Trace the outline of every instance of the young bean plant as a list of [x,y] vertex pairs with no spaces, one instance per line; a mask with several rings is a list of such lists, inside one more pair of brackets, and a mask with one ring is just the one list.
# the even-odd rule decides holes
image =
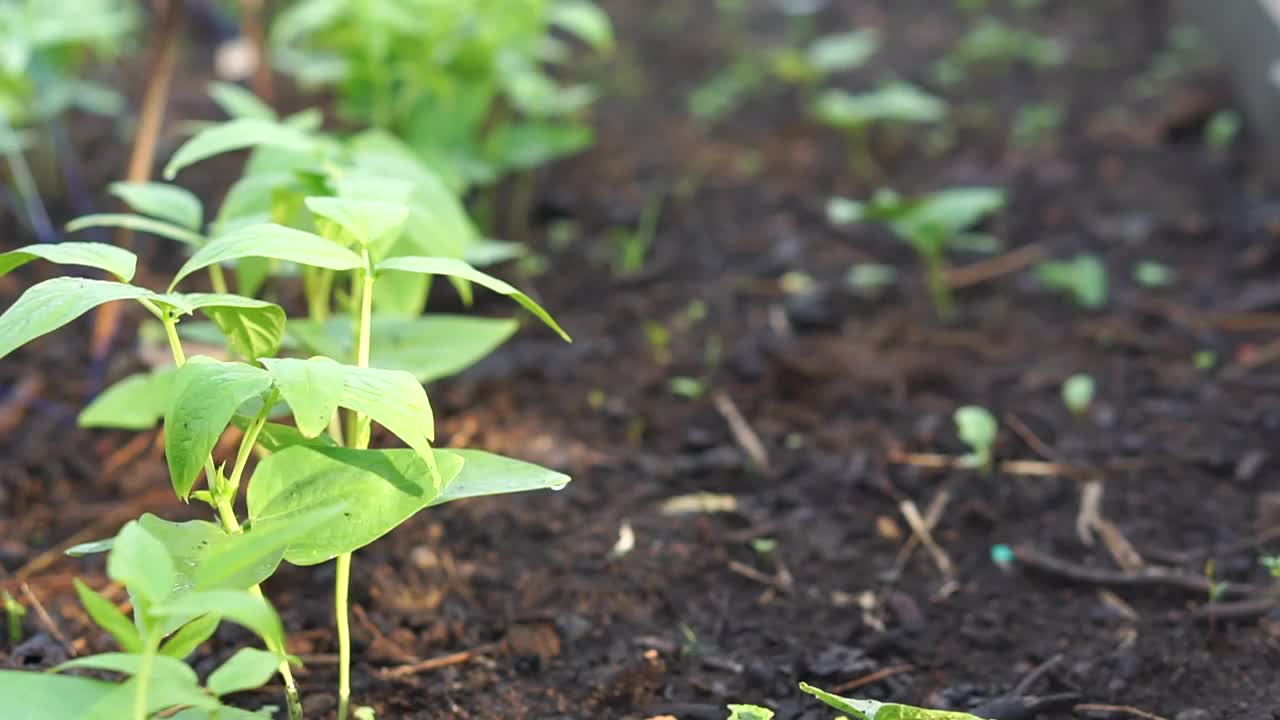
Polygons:
[[[850,720],[985,720],[969,713],[929,709],[895,703],[888,703],[866,699],[847,698],[827,692],[803,682],[799,684],[801,690],[842,713]],[[728,720],[772,720],[776,714],[767,708],[751,705],[729,705],[730,715]]]
[[1108,292],[1108,280],[1106,267],[1096,255],[1083,253],[1070,260],[1057,260],[1043,262],[1037,265],[1036,271],[1042,285],[1049,289],[1062,291],[1069,295],[1079,307],[1092,310],[1100,309],[1106,305]]
[[971,405],[958,408],[953,415],[958,437],[970,448],[971,452],[965,459],[967,465],[989,472],[992,470],[994,460],[993,449],[999,429],[997,420],[986,408]]
[[872,179],[880,175],[880,169],[871,140],[871,132],[874,125],[895,126],[936,123],[947,115],[947,103],[914,85],[904,82],[891,82],[868,92],[853,94],[841,89],[831,89],[823,92],[814,103],[812,112],[819,121],[844,133],[847,139],[850,165],[861,179]]
[[908,199],[889,189],[880,189],[866,204],[837,197],[830,201],[827,210],[829,220],[835,225],[845,225],[857,222],[878,222],[886,225],[917,252],[924,265],[926,286],[935,310],[942,319],[950,318],[954,311],[954,304],[945,275],[947,250],[961,243],[974,226],[1003,207],[1005,200],[1004,191],[994,188],[974,187],[942,190],[918,198]]
[[[414,373],[374,365],[375,338],[384,332],[373,314],[380,286],[401,276],[449,278],[467,298],[478,285],[518,303],[562,337],[569,338],[547,312],[524,293],[457,257],[402,241],[418,221],[450,238],[448,216],[421,197],[405,174],[381,172],[396,156],[304,132],[305,120],[239,119],[204,130],[177,151],[165,172],[170,178],[190,163],[230,150],[256,146],[253,196],[271,198],[265,213],[245,211],[218,218],[206,232],[198,202],[175,185],[118,186],[116,192],[143,214],[93,222],[133,223],[189,244],[192,253],[166,287],[157,291],[133,283],[137,260],[131,252],[110,245],[80,242],[29,246],[0,255],[0,274],[37,259],[109,272],[115,280],[56,277],[29,288],[0,317],[0,358],[109,301],[138,301],[162,326],[175,365],[163,383],[142,377],[120,401],[149,395],[163,417],[165,454],[172,486],[178,498],[206,503],[219,523],[183,524],[176,530],[158,520],[137,522],[157,540],[143,543],[128,525],[115,542],[146,544],[145,558],[167,554],[182,572],[152,568],[121,579],[138,585],[141,660],[119,668],[134,675],[132,718],[180,707],[202,711],[191,692],[165,694],[177,675],[151,676],[160,643],[182,626],[155,619],[184,614],[170,608],[170,597],[211,589],[246,592],[260,599],[257,587],[281,561],[304,566],[336,561],[334,597],[339,653],[339,718],[346,720],[351,705],[351,647],[347,614],[352,555],[425,508],[472,496],[562,487],[570,480],[564,474],[479,451],[434,449],[435,421],[426,392]],[[340,312],[349,338],[333,355],[312,353],[300,343],[286,344],[290,325]],[[223,335],[227,356],[188,355],[179,326],[198,310]],[[291,273],[301,275],[311,319],[290,320],[281,304],[247,295],[247,290],[270,298]],[[278,636],[261,632],[285,683],[289,717],[301,717],[301,702]],[[404,443],[408,449],[369,449],[375,423]],[[26,692],[60,693],[44,675],[4,678],[4,682],[32,683]],[[243,432],[234,454],[218,458],[219,439],[233,423]],[[441,330],[432,350],[447,356],[468,339]],[[181,291],[195,276],[207,274],[215,292]],[[218,267],[232,266],[242,293],[230,293]],[[115,560],[117,548],[107,562],[124,569],[131,560]],[[205,694],[216,699],[220,686],[209,685]],[[64,717],[83,717],[83,706]]]
[[1077,373],[1066,379],[1061,386],[1061,394],[1064,405],[1076,417],[1082,416],[1087,412],[1093,401],[1096,389],[1096,383],[1092,375],[1085,373]]

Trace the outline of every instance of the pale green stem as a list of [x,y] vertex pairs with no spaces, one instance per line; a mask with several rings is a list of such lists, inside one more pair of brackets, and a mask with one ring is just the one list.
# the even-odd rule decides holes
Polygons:
[[[335,579],[335,606],[336,622],[339,644],[339,697],[338,720],[347,720],[350,702],[350,675],[351,657],[350,634],[348,611],[352,553],[346,553],[337,557]],[[359,367],[368,367],[370,358],[372,307],[374,276],[369,266],[369,257],[366,250],[364,257],[366,269],[359,272],[361,283],[359,302],[360,309],[357,332],[356,362]],[[356,413],[353,425],[355,430],[348,439],[356,449],[368,448],[369,434],[364,426],[364,418]]]
[[211,286],[214,292],[220,294],[227,294],[228,288],[226,278],[221,266],[215,263],[209,267],[209,271]]
[[[275,397],[274,392],[254,424],[242,439],[231,481],[225,484],[221,483],[211,454],[205,461],[206,478],[215,501],[216,510],[224,530],[233,534],[242,532],[242,528],[234,513],[233,503],[249,453],[253,448],[269,413]],[[300,692],[287,660],[280,663],[278,670],[285,688],[287,706],[290,720],[302,720],[302,706]],[[159,312],[176,365],[181,368],[186,362],[185,354],[176,330],[176,323],[170,312]],[[259,585],[254,585],[249,592],[260,598],[264,597]],[[274,643],[268,643],[268,648],[275,652],[284,652],[284,647],[273,647]],[[144,299],[143,304],[155,313],[159,309]]]
[[161,638],[159,633],[149,631],[146,646],[136,676],[136,687],[133,714],[133,720],[148,720],[148,700],[151,677],[155,655],[157,654]]

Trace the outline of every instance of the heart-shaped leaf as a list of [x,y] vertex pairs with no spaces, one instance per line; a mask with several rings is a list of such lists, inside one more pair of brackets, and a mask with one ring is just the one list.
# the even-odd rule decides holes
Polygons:
[[326,430],[343,397],[345,371],[343,366],[327,357],[314,357],[306,360],[293,358],[281,359],[263,359],[262,363],[271,374],[282,396],[292,409],[298,429],[306,438],[314,438]]

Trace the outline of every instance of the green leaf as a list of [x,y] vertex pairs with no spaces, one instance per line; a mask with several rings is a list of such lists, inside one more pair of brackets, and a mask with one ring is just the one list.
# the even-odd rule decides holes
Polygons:
[[816,69],[823,73],[841,72],[854,69],[863,65],[879,49],[879,33],[873,29],[863,29],[820,37],[811,44],[807,52],[807,61]]
[[948,711],[934,710],[892,703],[883,703],[878,701],[848,698],[832,694],[802,682],[799,688],[804,692],[810,694],[829,706],[842,712],[851,714],[856,720],[983,720],[967,713]]
[[728,708],[731,714],[727,720],[772,720],[776,714],[773,711],[763,707],[752,705],[730,704]]
[[[244,546],[253,543],[246,539],[250,533],[230,534],[214,523],[198,520],[179,522],[168,521],[148,513],[139,518],[138,523],[163,544],[175,564],[176,572],[175,586],[184,590],[204,590],[221,589],[246,590],[260,583],[273,573],[280,563],[282,543],[272,547],[263,547],[249,560],[242,559],[245,554]],[[230,572],[224,559],[236,557],[235,567]]]
[[349,366],[343,366],[342,395],[339,402],[341,406],[367,416],[390,431],[419,453],[428,464],[434,464],[434,453],[430,446],[435,434],[433,413],[423,386],[408,372]]
[[1071,260],[1063,261],[1049,261],[1038,264],[1036,270],[1041,282],[1046,288],[1067,291],[1078,305],[1087,309],[1099,309],[1107,305],[1108,279],[1105,265],[1097,256],[1084,252]]
[[[141,653],[103,653],[74,659],[63,663],[54,668],[55,673],[71,669],[89,669],[116,672],[128,675],[137,675],[145,659]],[[186,663],[171,657],[159,655],[154,657],[151,670],[153,682],[163,682],[170,681],[189,684],[196,684],[198,679],[194,671]]]
[[98,626],[110,633],[125,652],[134,653],[143,652],[143,643],[137,629],[129,619],[109,601],[87,586],[76,577],[72,582],[82,604],[90,616]]
[[276,673],[282,657],[274,653],[253,648],[242,648],[209,675],[206,685],[213,694],[219,696],[260,687],[269,682]]
[[[317,531],[323,525],[333,520],[348,507],[338,503],[301,513],[292,514],[286,523],[266,521],[253,524],[251,528],[243,533],[230,535],[223,541],[211,547],[204,555],[194,574],[196,589],[218,588],[246,589],[266,578],[270,573],[259,575],[269,564],[272,572],[285,550],[297,538]],[[253,583],[245,582],[252,577]]]
[[98,306],[115,300],[154,298],[156,294],[143,288],[117,282],[69,277],[56,277],[31,286],[0,317],[0,359],[32,340],[59,328]]
[[384,241],[400,232],[409,214],[409,207],[401,203],[367,199],[356,199],[333,197],[307,197],[304,201],[308,209],[315,215],[335,223],[353,237],[361,245],[366,247]]
[[169,222],[199,233],[203,225],[203,209],[200,200],[192,193],[184,188],[169,183],[153,182],[114,182],[109,187],[109,191],[128,205],[135,212]]
[[93,227],[120,227],[166,238],[185,244],[197,247],[205,243],[205,237],[197,233],[175,224],[143,216],[119,213],[103,213],[82,216],[68,223],[66,227],[68,232],[74,232]]
[[83,720],[86,708],[90,708],[107,696],[118,686],[112,683],[88,678],[26,671],[0,670],[0,697],[4,698],[4,711],[12,717],[27,720]]
[[461,260],[453,258],[437,257],[406,256],[386,259],[377,264],[376,269],[380,271],[395,271],[412,272],[430,275],[443,275],[467,280],[509,297],[541,320],[564,339],[570,341],[569,337],[548,313],[539,305],[526,295],[505,282],[478,270]]
[[231,118],[242,119],[255,119],[274,122],[278,116],[272,108],[247,89],[233,83],[215,82],[210,85],[209,94],[216,104]]
[[198,356],[190,359],[177,373],[173,382],[173,399],[164,420],[165,451],[175,491],[182,500],[188,496],[209,454],[241,404],[267,391],[271,385],[271,375],[264,370],[236,362],[222,362]]
[[987,467],[991,462],[991,449],[995,442],[999,428],[997,420],[987,409],[979,406],[969,405],[957,409],[954,414],[954,420],[959,438],[972,449],[974,461],[980,466]]
[[[349,509],[317,531],[297,538],[285,552],[285,560],[297,565],[315,565],[369,544],[433,502],[438,492],[427,463],[413,450],[363,450],[294,446],[273,454],[259,463],[250,482],[246,499],[252,524],[290,522],[293,518],[316,509],[345,504]],[[437,464],[442,483],[447,487],[457,475],[462,465],[461,458],[450,453],[438,453]]]
[[58,264],[91,267],[114,274],[120,281],[128,283],[133,278],[136,268],[136,256],[130,251],[106,243],[68,242],[30,245],[0,254],[0,276],[34,260],[41,259]]
[[159,650],[160,654],[177,659],[185,659],[193,653],[216,632],[220,619],[215,615],[205,614],[185,624],[166,640]]
[[213,239],[193,255],[181,268],[170,285],[170,290],[192,273],[211,265],[247,257],[270,258],[311,266],[339,270],[351,270],[365,265],[360,256],[336,243],[314,234],[270,223],[243,227]]
[[431,502],[432,506],[467,498],[540,490],[560,490],[571,481],[569,476],[534,464],[481,451],[464,449],[438,452],[437,457],[450,453],[457,455],[463,462],[461,471],[437,498]]
[[946,114],[946,102],[908,83],[894,82],[872,91],[855,95],[839,89],[825,91],[817,100],[814,111],[818,118],[829,125],[841,128],[858,128],[871,122],[930,123],[940,121]]
[[185,167],[217,155],[246,148],[265,146],[304,153],[314,150],[318,143],[305,132],[285,124],[258,118],[239,118],[201,130],[175,151],[164,170],[165,179],[171,180]]
[[170,595],[175,586],[176,571],[172,558],[162,542],[146,530],[136,521],[131,521],[124,526],[117,535],[107,562],[107,573],[110,578],[123,584],[133,594],[152,604],[159,602]]
[[588,127],[560,122],[527,121],[501,125],[494,129],[486,139],[485,148],[486,155],[495,165],[505,169],[530,170],[562,157],[571,155],[589,147],[594,141],[594,132]]
[[266,423],[260,433],[258,439],[258,445],[268,452],[273,453],[296,445],[323,446],[334,447],[337,443],[327,434],[322,434],[314,438],[307,438],[294,426],[272,423]]
[[109,552],[114,545],[114,538],[109,538],[100,540],[77,544],[67,549],[64,553],[71,557],[78,557]]
[[593,47],[598,52],[610,51],[615,44],[609,16],[596,4],[587,0],[559,0],[550,7],[550,22],[565,31],[576,36]]
[[918,229],[928,232],[933,230],[950,237],[970,228],[986,217],[1002,208],[1005,203],[1005,192],[999,188],[983,187],[962,187],[937,191],[921,198],[910,206],[894,224],[902,226],[895,229],[907,236],[914,235]]
[[[149,684],[143,711],[148,718],[154,713],[180,706],[190,706],[207,710],[217,709],[220,705],[195,682],[190,682],[176,676],[167,676],[162,680],[156,676]],[[83,709],[77,717],[83,720],[117,720],[134,716],[137,693],[138,678],[132,677],[123,683],[113,686],[113,690],[91,707]]]
[[177,368],[171,366],[129,376],[116,383],[94,398],[81,412],[77,418],[78,426],[86,428],[112,428],[134,430],[145,430],[154,427],[169,406],[171,383]]
[[327,357],[314,357],[309,359],[263,359],[262,363],[271,374],[282,396],[292,409],[298,429],[307,438],[317,437],[327,429],[343,397],[344,380],[346,372],[342,365]]
[[[374,316],[372,325],[371,366],[410,372],[420,382],[427,382],[458,373],[482,359],[513,335],[519,324],[511,319],[438,314],[408,318]],[[294,339],[312,353],[332,357],[352,357],[354,350],[354,333],[352,321],[346,317],[336,317],[324,322],[308,320],[290,321],[287,330]]]
[[284,647],[283,629],[279,616],[265,599],[240,590],[208,590],[189,593],[159,606],[151,608],[150,614],[159,617],[195,617],[211,614],[236,623],[254,632],[270,646]]
[[273,355],[279,350],[284,334],[286,317],[282,308],[273,303],[233,294],[199,293],[171,293],[156,297],[157,301],[171,306],[186,314],[198,309],[205,313],[214,323],[225,337],[231,349],[248,360]]

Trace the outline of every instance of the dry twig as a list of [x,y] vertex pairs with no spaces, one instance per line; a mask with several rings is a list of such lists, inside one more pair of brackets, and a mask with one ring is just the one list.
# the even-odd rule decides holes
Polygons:
[[765,474],[769,475],[773,473],[765,446],[729,396],[720,390],[713,395],[713,402],[717,410],[725,419],[735,441],[752,460]]

